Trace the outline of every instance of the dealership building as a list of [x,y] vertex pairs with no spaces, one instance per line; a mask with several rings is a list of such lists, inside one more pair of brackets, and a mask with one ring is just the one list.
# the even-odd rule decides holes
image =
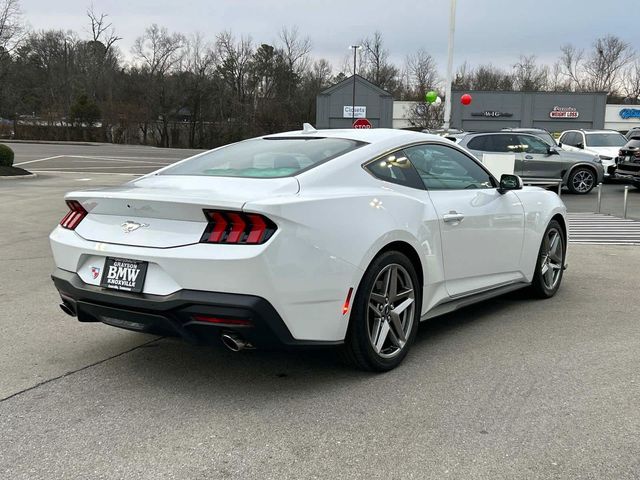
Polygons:
[[[555,133],[570,129],[611,129],[625,132],[635,126],[640,126],[640,105],[606,105],[606,92],[526,92],[504,91],[452,91],[451,127],[467,131],[485,131],[518,127],[541,128]],[[352,107],[354,103],[354,76],[350,77],[320,93],[317,98],[316,128],[351,128],[354,119],[366,118],[373,128],[412,128],[409,118],[416,102],[394,101],[392,95],[357,74],[355,80],[355,115]],[[462,105],[459,98],[467,92],[472,98],[471,105]]]
[[[523,92],[483,91],[453,91],[452,99],[451,127],[469,131],[493,130],[511,127],[525,127],[546,129],[551,132],[558,132],[569,129],[601,129],[605,127],[606,93]],[[457,101],[465,92],[472,96],[472,103],[466,106]]]

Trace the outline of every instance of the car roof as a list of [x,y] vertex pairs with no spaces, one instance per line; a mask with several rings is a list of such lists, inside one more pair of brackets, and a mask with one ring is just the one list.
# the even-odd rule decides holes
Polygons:
[[407,130],[392,129],[384,128],[373,128],[369,129],[331,129],[309,130],[302,130],[266,135],[260,138],[297,137],[306,137],[310,138],[317,137],[340,138],[365,142],[371,144],[379,143],[395,139],[408,142],[417,141],[443,141],[442,136]]
[[528,127],[506,127],[508,128],[504,128],[500,131],[506,131],[521,132],[526,133],[530,132],[549,133],[547,130],[538,128]]

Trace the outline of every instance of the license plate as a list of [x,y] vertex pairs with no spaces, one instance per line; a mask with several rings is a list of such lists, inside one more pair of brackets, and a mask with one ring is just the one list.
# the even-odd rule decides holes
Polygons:
[[107,257],[105,263],[100,285],[105,288],[127,291],[138,293],[142,292],[147,271],[148,266],[148,262],[135,260]]

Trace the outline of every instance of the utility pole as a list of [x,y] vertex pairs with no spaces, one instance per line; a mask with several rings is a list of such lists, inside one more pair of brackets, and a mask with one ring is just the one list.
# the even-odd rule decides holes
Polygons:
[[445,132],[449,132],[452,103],[451,93],[453,69],[454,34],[455,30],[456,0],[450,0],[450,16],[449,31],[448,54],[448,59],[446,76],[445,95],[445,102],[444,121],[443,128]]
[[354,54],[353,61],[353,82],[352,105],[352,126],[355,121],[355,105],[356,83],[356,66],[357,50],[362,47],[359,45],[353,45],[349,47],[353,50]]

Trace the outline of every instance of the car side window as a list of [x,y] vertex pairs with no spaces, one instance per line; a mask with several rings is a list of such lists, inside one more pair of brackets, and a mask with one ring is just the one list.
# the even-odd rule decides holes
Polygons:
[[416,170],[409,160],[404,152],[400,150],[384,157],[372,161],[365,165],[365,168],[378,179],[394,183],[412,188],[424,189],[423,184]]
[[548,154],[548,146],[545,142],[538,138],[530,135],[518,135],[519,141],[522,147],[523,153],[534,154]]
[[575,141],[575,132],[567,132],[562,135],[561,140],[562,143],[567,145],[574,146],[575,146],[576,142]]
[[487,141],[488,135],[481,135],[471,139],[468,143],[467,146],[468,149],[480,151],[487,151]]
[[436,144],[428,144],[405,148],[406,155],[414,166],[425,187],[430,190],[486,189],[495,187],[492,177],[474,160],[457,149],[448,146]]

